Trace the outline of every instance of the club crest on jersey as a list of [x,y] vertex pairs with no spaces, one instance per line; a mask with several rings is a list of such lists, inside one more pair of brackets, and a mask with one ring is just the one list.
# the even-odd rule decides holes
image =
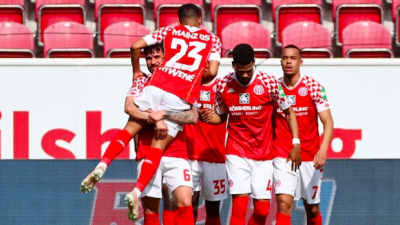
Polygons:
[[200,100],[203,101],[210,101],[210,91],[201,91],[200,96]]
[[217,85],[214,85],[212,89],[213,89],[214,93],[215,92],[217,91]]
[[250,94],[248,93],[240,93],[239,99],[239,103],[242,104],[249,104],[250,102]]
[[256,85],[253,89],[253,90],[256,95],[260,95],[264,93],[264,89],[262,85]]
[[301,87],[300,89],[299,87],[298,94],[301,96],[306,96],[308,93],[308,91],[306,87]]
[[287,95],[286,97],[290,105],[296,105],[296,96],[294,95]]

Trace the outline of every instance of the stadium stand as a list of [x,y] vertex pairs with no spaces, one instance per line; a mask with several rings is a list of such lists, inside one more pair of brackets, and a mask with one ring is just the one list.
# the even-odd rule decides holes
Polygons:
[[397,46],[400,46],[400,37],[399,33],[400,29],[400,0],[393,0],[392,5],[392,15],[394,23],[395,31],[395,42]]
[[44,48],[44,53],[45,57],[50,58],[94,58],[93,35],[91,30],[87,27],[79,23],[75,22],[59,22],[52,25],[45,29],[43,36]]
[[352,58],[393,58],[392,43],[391,44],[392,37],[389,30],[379,23],[368,21],[362,21],[360,22],[356,22],[349,25],[343,30],[343,57]]
[[34,58],[35,56],[33,34],[31,30],[24,25],[19,23],[13,22],[0,22],[0,58]]
[[293,44],[299,47],[302,51],[302,58],[333,58],[333,53],[331,39],[331,34],[329,30],[322,25],[318,23],[312,22],[298,22],[290,25],[285,28],[282,33],[282,46]]
[[26,14],[25,8],[24,5],[24,0],[0,0],[0,22],[16,22],[18,23],[25,24]]
[[[244,21],[230,24],[223,29],[221,37],[222,47],[223,48],[222,55],[224,57],[232,57],[232,49],[239,43],[247,43],[251,45],[254,49],[256,58],[269,58],[273,57],[270,35],[270,31],[266,28],[260,24],[255,22],[242,22]],[[235,37],[234,39],[231,37]]]

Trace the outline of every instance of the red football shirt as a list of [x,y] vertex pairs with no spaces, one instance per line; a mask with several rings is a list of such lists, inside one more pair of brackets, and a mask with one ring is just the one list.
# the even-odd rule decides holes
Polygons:
[[[194,160],[204,161],[214,163],[225,163],[225,148],[226,126],[226,122],[217,125],[204,122],[199,120],[197,124],[185,126],[186,142],[187,150],[189,159]],[[207,109],[209,108],[214,109],[216,90],[217,84],[218,82],[216,78],[211,83],[201,86],[199,94],[195,104],[199,109]]]
[[[136,155],[136,160],[139,160],[145,158],[147,153],[150,149],[153,136],[154,132],[154,126],[147,126],[141,130],[138,134],[138,143]],[[187,159],[187,153],[185,141],[185,136],[184,132],[179,132],[178,134],[171,143],[166,149],[163,154],[163,156]],[[149,74],[142,77],[136,78],[133,83],[132,87],[127,95],[131,95],[137,97],[140,95],[146,85],[147,86],[152,76],[153,75]]]
[[198,89],[199,89],[204,72],[209,60],[220,60],[221,43],[218,37],[207,31],[194,27],[179,25],[178,26],[161,28],[153,33],[146,36],[144,38],[148,45],[152,45],[156,43],[164,43],[164,60],[160,66],[154,71],[150,84],[173,94],[193,104],[197,96]]
[[[318,113],[330,108],[326,95],[325,88],[311,77],[301,75],[301,76],[297,84],[292,88],[288,88],[283,81],[283,78],[280,79],[281,84],[286,95],[287,100],[293,109],[295,111],[298,125],[301,150],[301,156],[303,161],[313,161],[316,153],[319,149],[320,143],[319,144],[318,121]],[[275,132],[276,136],[274,144],[276,157],[288,158],[287,157],[292,147],[292,137],[290,129],[284,113],[279,109],[275,117],[276,117],[276,125]]]
[[230,73],[219,82],[217,89],[216,109],[219,114],[229,113],[229,118],[227,130],[228,136],[226,147],[226,154],[231,154],[250,159],[259,160],[267,160],[272,159],[274,155],[272,151],[273,147],[273,134],[272,117],[274,110],[274,101],[283,109],[287,109],[289,106],[284,93],[277,79],[265,73],[255,70],[250,82],[247,86],[242,86],[237,79],[235,73]]

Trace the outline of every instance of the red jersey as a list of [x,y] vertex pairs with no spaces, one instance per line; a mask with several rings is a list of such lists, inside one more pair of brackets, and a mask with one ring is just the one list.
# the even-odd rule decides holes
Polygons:
[[[204,161],[214,163],[225,163],[225,148],[226,126],[226,122],[217,125],[204,122],[199,120],[197,124],[191,125],[185,125],[186,143],[188,155],[188,159],[195,160]],[[212,83],[205,85],[200,86],[200,92],[195,104],[199,109],[207,109],[209,108],[214,109],[215,99],[216,93],[216,89],[218,81],[215,79]]]
[[[147,153],[150,149],[153,136],[154,132],[154,126],[147,126],[141,130],[138,134],[138,143],[136,155],[136,160],[139,160],[145,158]],[[185,137],[184,132],[179,132],[178,134],[171,143],[166,149],[162,155],[168,157],[173,157],[187,159],[187,153],[185,141]],[[135,79],[131,88],[128,94],[129,95],[137,97],[142,93],[144,87],[147,86],[152,76],[153,75],[149,74]]]
[[277,79],[265,73],[255,70],[250,82],[247,86],[242,86],[237,79],[235,73],[230,73],[219,82],[217,89],[216,109],[219,114],[229,113],[229,118],[227,130],[228,136],[226,147],[226,154],[231,154],[250,159],[257,160],[268,160],[273,158],[273,133],[272,118],[275,102],[283,109],[287,109],[289,106],[284,93]]
[[[318,113],[330,108],[326,95],[325,88],[311,77],[301,75],[299,80],[293,88],[288,88],[283,81],[283,78],[280,79],[281,84],[286,95],[287,100],[292,107],[296,115],[298,125],[301,150],[301,156],[303,161],[313,161],[316,153],[319,149],[320,143],[319,143],[318,120]],[[280,109],[276,115],[276,125],[275,132],[276,136],[274,145],[276,157],[282,157],[286,159],[292,147],[292,135],[286,118],[284,113]]]
[[153,76],[149,84],[171,93],[193,104],[197,96],[198,90],[201,84],[203,74],[210,60],[220,60],[221,43],[218,37],[213,34],[199,28],[181,25],[162,28],[144,37],[144,39],[148,45],[152,45],[156,43],[164,43],[164,60],[160,66],[154,71]]

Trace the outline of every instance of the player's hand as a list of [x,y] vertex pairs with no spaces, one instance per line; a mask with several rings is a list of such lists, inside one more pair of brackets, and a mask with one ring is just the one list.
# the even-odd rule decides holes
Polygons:
[[316,169],[320,169],[325,165],[327,156],[326,151],[324,151],[320,149],[316,154],[314,158],[314,166]]
[[147,110],[146,112],[150,113],[149,114],[147,122],[151,124],[154,124],[161,120],[165,118],[166,114],[166,111],[164,110],[152,111],[154,110]]
[[292,161],[292,168],[291,166],[292,171],[296,171],[300,167],[301,163],[301,157],[300,148],[300,144],[294,144],[291,150],[287,159],[287,162]]
[[145,76],[143,75],[146,74],[141,71],[137,71],[139,72],[134,72],[133,76],[134,80],[139,77]]
[[157,131],[157,138],[158,140],[162,140],[166,138],[168,134],[168,128],[166,124],[163,120],[161,120],[155,123]]
[[213,117],[215,113],[214,109],[202,109],[200,110],[199,111],[200,119],[205,122],[206,122],[210,121]]

